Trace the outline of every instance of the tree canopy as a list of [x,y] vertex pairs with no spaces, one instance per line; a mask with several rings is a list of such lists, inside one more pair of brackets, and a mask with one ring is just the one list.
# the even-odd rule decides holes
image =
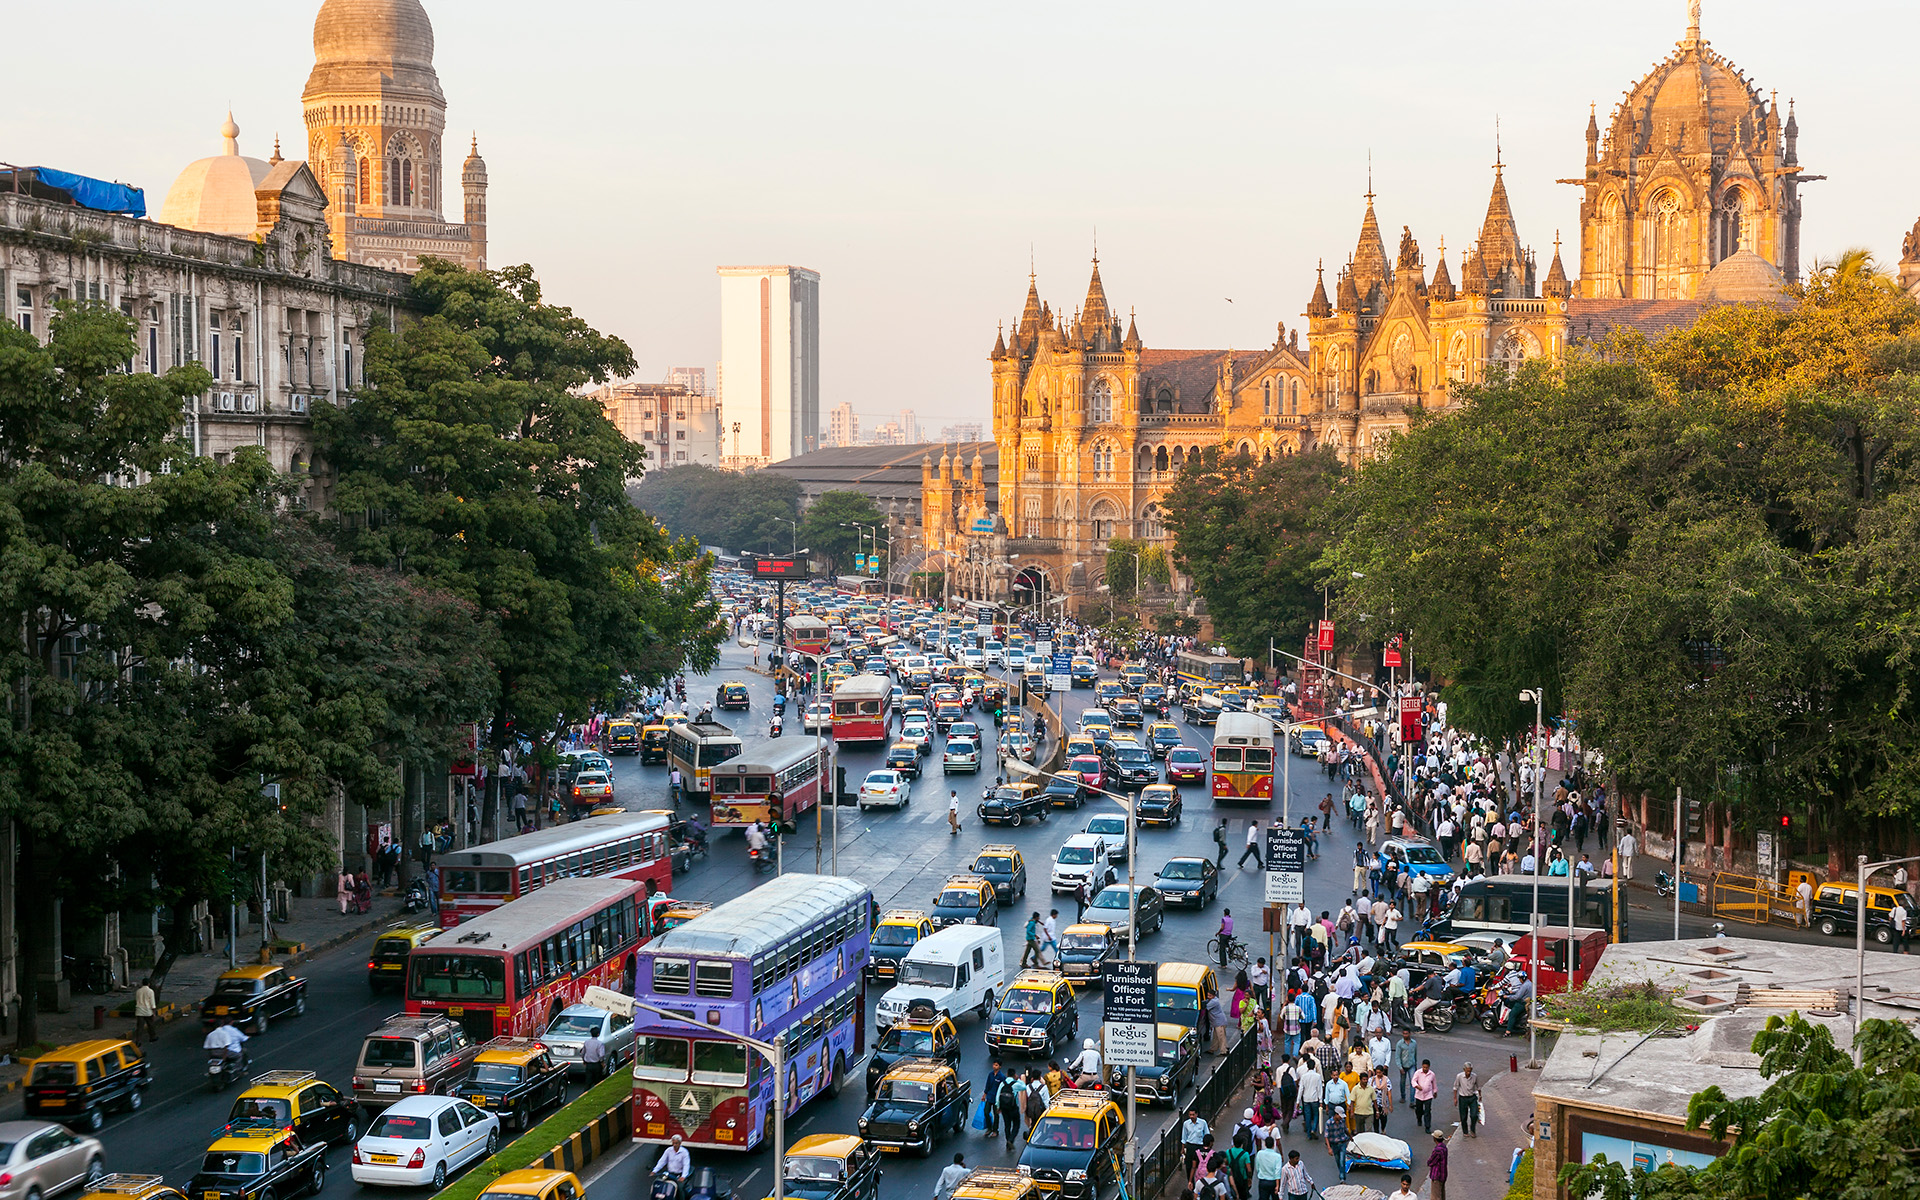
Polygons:
[[884,515],[867,494],[851,491],[826,491],[808,508],[798,527],[799,544],[830,563],[832,574],[850,570],[856,552],[886,552],[888,539]]
[[784,553],[793,547],[793,522],[798,519],[800,488],[795,481],[769,471],[724,471],[698,463],[649,471],[644,481],[632,489],[633,500],[675,535],[735,552]]

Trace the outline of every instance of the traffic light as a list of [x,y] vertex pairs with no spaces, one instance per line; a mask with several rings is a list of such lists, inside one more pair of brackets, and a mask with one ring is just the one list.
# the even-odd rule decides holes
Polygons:
[[1779,827],[1781,835],[1784,836],[1791,834],[1792,824],[1792,818],[1790,814],[1782,813],[1779,818]]

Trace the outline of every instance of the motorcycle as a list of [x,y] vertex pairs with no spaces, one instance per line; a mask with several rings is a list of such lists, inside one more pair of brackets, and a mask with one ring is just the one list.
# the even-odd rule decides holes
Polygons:
[[769,738],[778,738],[782,735],[783,725],[783,721],[777,713],[770,722],[768,733]]
[[1677,885],[1673,877],[1663,870],[1656,872],[1655,881],[1655,888],[1658,896],[1665,898],[1671,898],[1675,894]]
[[406,912],[417,912],[429,908],[429,898],[424,878],[416,877],[407,887],[404,902],[404,907]]
[[210,1055],[207,1061],[207,1081],[209,1090],[216,1092],[224,1091],[229,1084],[244,1077],[248,1063],[244,1049],[236,1055]]

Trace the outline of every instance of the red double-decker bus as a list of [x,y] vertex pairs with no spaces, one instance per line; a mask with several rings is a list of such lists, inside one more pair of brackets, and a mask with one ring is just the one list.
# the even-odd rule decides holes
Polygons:
[[656,809],[592,817],[440,856],[442,923],[449,926],[480,916],[558,879],[603,876],[637,880],[653,879],[660,894],[671,891],[671,862],[668,849],[671,814]]
[[860,742],[883,742],[887,735],[887,710],[891,687],[890,681],[882,676],[861,674],[844,679],[833,691],[832,710],[833,737],[836,744]]
[[410,952],[406,975],[406,1011],[410,1014],[441,1013],[459,1022],[473,1040],[482,1041],[498,1036],[539,1036],[565,1006],[578,1002],[589,985],[631,993],[636,949],[645,935],[645,887],[638,881],[608,877],[557,880]]

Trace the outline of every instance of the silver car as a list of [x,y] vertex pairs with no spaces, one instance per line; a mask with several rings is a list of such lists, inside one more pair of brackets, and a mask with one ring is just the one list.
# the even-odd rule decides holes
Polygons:
[[63,1126],[35,1121],[0,1122],[0,1157],[4,1157],[4,1168],[0,1172],[0,1200],[49,1196],[76,1185],[89,1184],[105,1176],[102,1143],[94,1138],[77,1134]]
[[[566,1065],[570,1072],[587,1073],[597,1080],[631,1059],[636,1037],[631,1019],[586,1004],[577,1004],[563,1009],[550,1024],[542,1038],[549,1048],[555,1061]],[[597,1035],[607,1051],[598,1073],[590,1072],[581,1057],[584,1045],[590,1035]]]

